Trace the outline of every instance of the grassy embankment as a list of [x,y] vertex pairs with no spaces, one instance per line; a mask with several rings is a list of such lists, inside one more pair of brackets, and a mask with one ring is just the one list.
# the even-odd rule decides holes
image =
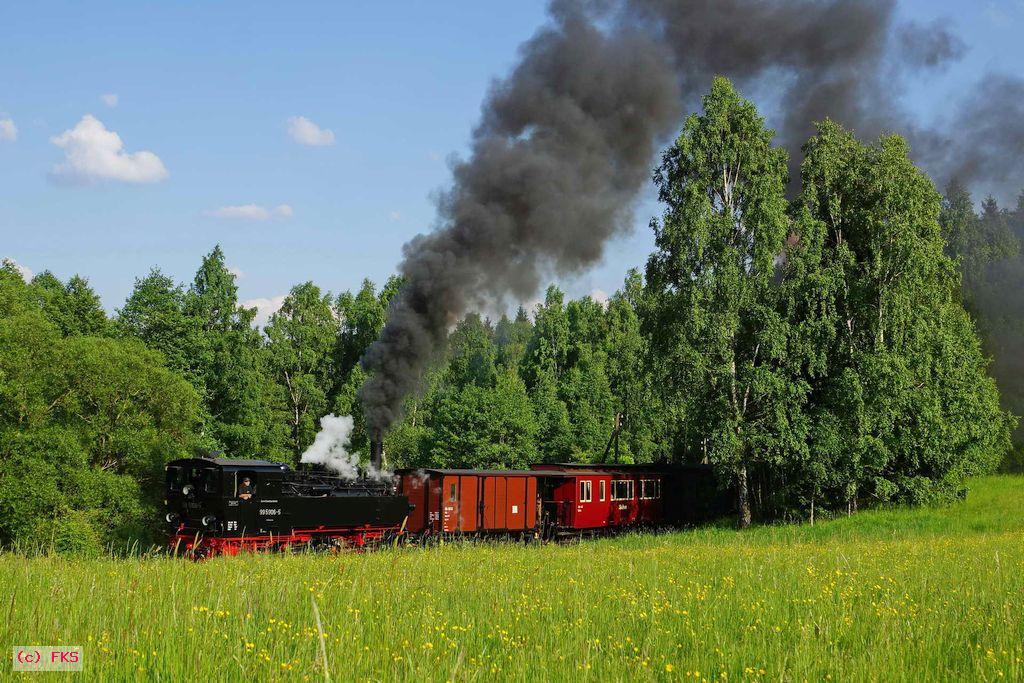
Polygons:
[[764,527],[742,533],[721,528],[660,535],[634,535],[567,546],[523,547],[507,544],[388,550],[365,554],[244,556],[197,563],[168,558],[102,559],[0,555],[3,643],[78,644],[85,646],[85,680],[322,680],[325,674],[313,603],[320,609],[327,666],[333,680],[492,680],[836,680],[1024,680],[1024,477],[994,477],[974,481],[967,501],[948,508],[867,512],[814,526]]

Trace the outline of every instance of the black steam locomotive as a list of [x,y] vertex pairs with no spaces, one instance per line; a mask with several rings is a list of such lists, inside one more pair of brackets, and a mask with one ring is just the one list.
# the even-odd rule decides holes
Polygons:
[[293,471],[286,465],[260,460],[192,458],[172,461],[166,466],[166,521],[172,528],[170,543],[173,550],[197,555],[236,554],[241,550],[273,549],[306,544],[329,544],[357,547],[384,540],[392,534],[400,532],[411,509],[407,497],[396,494],[391,483],[366,480],[348,481],[318,473]]

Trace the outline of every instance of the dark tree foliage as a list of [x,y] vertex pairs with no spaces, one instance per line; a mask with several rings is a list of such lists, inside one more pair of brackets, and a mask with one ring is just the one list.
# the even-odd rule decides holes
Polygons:
[[[984,343],[984,350],[994,358],[990,372],[999,385],[1003,406],[1016,416],[1024,415],[1024,255],[1020,246],[1024,241],[1024,191],[1019,197],[1013,210],[999,207],[994,197],[985,198],[977,214],[971,196],[961,184],[953,183],[946,189],[940,221],[948,244],[947,253],[958,261],[963,278],[963,302],[975,320]],[[1008,470],[1024,471],[1024,430],[1019,425],[1014,433],[1016,453],[1004,464]]]

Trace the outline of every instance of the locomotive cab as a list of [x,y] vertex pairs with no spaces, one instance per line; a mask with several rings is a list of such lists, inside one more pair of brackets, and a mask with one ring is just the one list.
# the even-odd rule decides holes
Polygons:
[[[275,518],[281,516],[282,508],[278,505],[281,491],[281,480],[290,469],[285,465],[259,460],[238,460],[196,458],[173,461],[166,466],[166,521],[180,533],[215,533],[230,534],[248,529],[250,533],[269,533],[275,526]],[[248,487],[243,484],[247,478],[250,483]]]

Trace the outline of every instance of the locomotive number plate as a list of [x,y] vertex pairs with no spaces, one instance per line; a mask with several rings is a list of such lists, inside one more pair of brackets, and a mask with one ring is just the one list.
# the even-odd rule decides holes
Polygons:
[[277,508],[262,508],[258,511],[260,516],[278,516],[282,514],[282,510]]

